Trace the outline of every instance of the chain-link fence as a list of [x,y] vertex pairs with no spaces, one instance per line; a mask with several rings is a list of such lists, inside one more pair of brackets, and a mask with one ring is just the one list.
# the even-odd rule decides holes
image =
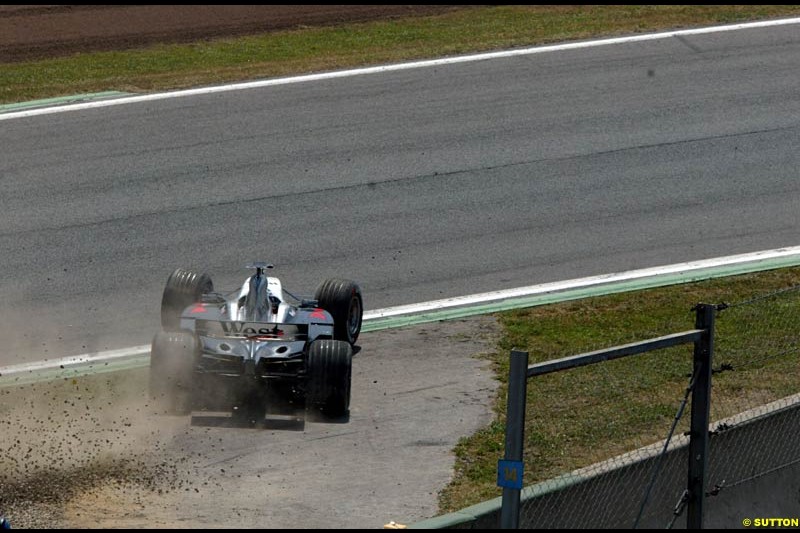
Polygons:
[[[519,526],[538,528],[585,528],[686,527],[691,399],[698,375],[693,371],[692,346],[682,346],[532,378],[527,383],[525,470],[529,486],[523,490]],[[793,440],[800,432],[799,390],[800,374],[800,320],[794,310],[800,309],[800,286],[729,304],[718,305],[710,415],[712,421],[707,462],[704,510],[718,510],[705,520],[705,526],[730,527],[719,509],[733,505],[730,500],[719,506],[726,492],[741,499],[748,497],[748,483],[773,475],[795,475],[789,469],[800,465],[800,449]],[[619,344],[684,330],[695,325],[689,315],[667,317],[651,330],[620,333]],[[576,344],[557,347],[539,359],[555,359],[600,348],[589,341],[576,350]],[[789,505],[770,497],[773,513]]]
[[[782,476],[800,477],[800,447],[797,440],[800,435],[800,356],[800,286],[795,286],[721,306],[718,314],[712,402],[712,442],[708,484],[709,504],[713,506],[715,499],[732,498],[760,499],[757,504],[761,516],[781,516],[793,511],[795,518],[800,508],[800,494],[787,490],[768,491],[759,498],[755,495],[767,490],[761,486],[781,483]],[[714,519],[709,525],[718,523]]]

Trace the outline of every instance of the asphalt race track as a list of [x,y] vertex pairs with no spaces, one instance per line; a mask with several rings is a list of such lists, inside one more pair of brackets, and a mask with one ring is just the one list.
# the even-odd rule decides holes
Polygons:
[[800,29],[793,25],[551,53],[160,101],[4,121],[0,130],[0,197],[0,310],[3,326],[16,334],[7,341],[0,363],[6,364],[148,343],[157,327],[160,296],[166,276],[176,267],[207,269],[218,288],[236,288],[248,260],[274,261],[287,289],[309,295],[323,278],[345,275],[362,283],[367,309],[797,244],[800,92]]

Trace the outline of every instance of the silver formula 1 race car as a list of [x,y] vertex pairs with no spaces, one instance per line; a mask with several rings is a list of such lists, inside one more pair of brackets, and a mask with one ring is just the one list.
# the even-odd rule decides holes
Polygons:
[[263,417],[271,403],[286,402],[317,410],[330,417],[341,417],[349,411],[353,348],[361,330],[363,306],[361,291],[355,281],[328,279],[317,288],[314,299],[296,297],[284,289],[279,279],[265,275],[272,265],[259,262],[247,266],[255,272],[245,280],[241,288],[225,294],[214,291],[213,283],[207,274],[178,269],[169,276],[162,296],[161,315],[162,330],[154,336],[151,352],[149,389],[151,397],[159,407],[178,415],[198,410],[229,411],[243,415],[253,422]]

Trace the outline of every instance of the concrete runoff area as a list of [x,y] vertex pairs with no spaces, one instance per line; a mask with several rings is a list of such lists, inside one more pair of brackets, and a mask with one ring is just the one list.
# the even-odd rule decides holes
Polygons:
[[306,419],[304,424],[277,417],[262,428],[238,427],[223,418],[192,424],[190,418],[157,414],[147,401],[147,368],[64,379],[0,390],[0,503],[14,528],[139,528],[143,527],[336,528],[379,528],[393,520],[407,523],[437,514],[437,493],[451,480],[455,458],[452,451],[460,438],[472,434],[492,420],[491,405],[498,385],[482,353],[495,347],[498,326],[490,316],[467,319],[362,334],[353,364],[352,396],[349,420]]

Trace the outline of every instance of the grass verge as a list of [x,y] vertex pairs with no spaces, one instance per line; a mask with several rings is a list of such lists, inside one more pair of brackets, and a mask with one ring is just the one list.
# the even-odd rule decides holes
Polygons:
[[[791,268],[629,293],[593,298],[498,314],[503,333],[497,352],[490,356],[502,385],[496,403],[497,420],[477,434],[458,443],[455,480],[440,494],[441,512],[450,512],[502,495],[496,484],[496,462],[503,456],[506,388],[509,353],[514,348],[528,351],[533,363],[691,329],[695,326],[692,308],[696,303],[741,303],[717,313],[714,368],[733,368],[713,376],[712,420],[719,420],[800,391],[800,318],[796,310],[800,304],[800,268]],[[692,349],[689,345],[576,369],[529,380],[525,435],[525,486],[530,485],[666,438],[687,386],[692,367]],[[685,413],[678,432],[687,430],[689,416]]]
[[199,42],[187,45],[162,45],[139,50],[77,54],[66,58],[0,65],[0,104],[59,96],[106,91],[142,92],[172,89],[384,63],[550,43],[560,41],[800,15],[800,6],[780,5],[695,6],[689,5],[599,6],[509,6],[475,7],[435,16],[280,32],[242,38]]

